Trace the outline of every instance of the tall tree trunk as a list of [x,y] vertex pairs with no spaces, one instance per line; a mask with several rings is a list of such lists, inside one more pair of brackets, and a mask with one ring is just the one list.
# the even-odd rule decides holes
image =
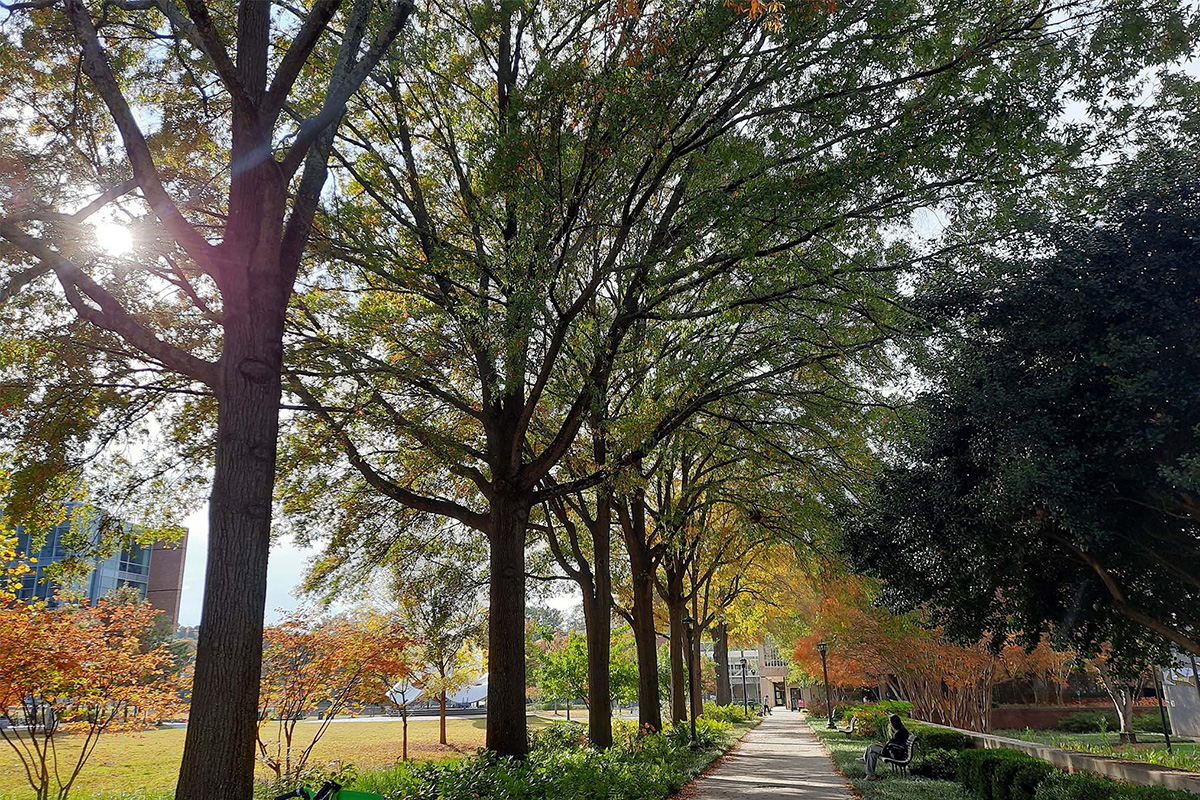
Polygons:
[[638,491],[631,497],[628,505],[629,519],[624,519],[622,525],[631,571],[632,598],[631,613],[638,668],[639,729],[660,732],[662,725],[658,664],[657,641],[654,619],[654,584],[653,565],[647,549],[644,496]]
[[241,797],[253,784],[258,701],[261,672],[263,626],[281,386],[282,336],[282,310],[263,309],[256,319],[227,321],[219,397],[214,477],[210,499],[208,559],[188,725],[176,793],[177,800],[205,800],[212,797]]
[[714,658],[716,665],[716,683],[715,692],[717,705],[724,706],[732,704],[731,678],[729,660],[728,631],[726,622],[721,622],[713,630]]
[[530,510],[529,501],[496,491],[491,501],[490,524],[489,650],[488,655],[489,673],[486,748],[500,754],[523,758],[528,750],[525,698],[526,686],[524,643],[525,605],[525,540]]
[[[583,597],[588,661],[589,737],[594,747],[604,750],[612,745],[612,734],[610,674],[611,638],[611,579],[608,555],[598,552],[594,554],[593,575],[594,595],[585,590]],[[600,544],[600,536],[594,536],[594,544]],[[608,527],[606,518],[604,528]]]
[[[684,652],[685,648],[683,622],[686,606],[682,599],[668,601],[669,633],[670,641],[671,697],[671,717],[673,723],[677,724],[687,719],[687,710],[686,687],[684,671]],[[676,596],[672,591],[672,597]]]

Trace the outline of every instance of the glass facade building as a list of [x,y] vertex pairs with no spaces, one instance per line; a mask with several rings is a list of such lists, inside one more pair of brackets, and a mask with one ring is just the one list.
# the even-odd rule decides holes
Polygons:
[[[69,556],[67,542],[72,541],[71,519],[56,525],[47,532],[40,548],[34,548],[34,537],[17,527],[17,550],[24,556],[34,558],[33,572],[22,577],[17,599],[28,601],[37,599],[52,602],[56,592],[61,589],[86,597],[91,604],[118,589],[130,589],[168,614],[172,627],[177,621],[178,607],[182,584],[183,557],[187,534],[177,543],[157,542],[150,547],[132,543],[111,556],[96,559],[90,571],[82,578],[71,580],[64,586],[51,579],[50,568]],[[81,524],[88,526],[81,534],[94,543],[98,543],[100,526],[98,517],[92,515]]]

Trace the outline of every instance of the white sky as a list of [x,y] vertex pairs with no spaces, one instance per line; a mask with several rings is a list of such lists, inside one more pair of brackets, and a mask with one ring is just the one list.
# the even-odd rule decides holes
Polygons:
[[[302,603],[294,593],[310,560],[321,551],[320,547],[303,548],[295,544],[291,537],[284,536],[272,549],[269,560],[265,620],[270,623],[278,619],[281,612],[291,611]],[[189,530],[178,624],[184,626],[194,626],[200,623],[208,538],[208,508],[206,504],[184,519],[183,525]],[[576,592],[566,591],[543,602],[565,612],[581,601]],[[563,589],[574,584],[559,582]]]

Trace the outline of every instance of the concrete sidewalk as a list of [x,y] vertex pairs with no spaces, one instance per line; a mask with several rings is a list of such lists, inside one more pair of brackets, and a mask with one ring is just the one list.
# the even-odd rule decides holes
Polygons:
[[730,800],[734,798],[804,798],[808,800],[850,800],[854,797],[844,779],[836,773],[830,759],[798,713],[776,709],[773,714],[765,718],[717,768],[688,788],[684,796],[691,800]]

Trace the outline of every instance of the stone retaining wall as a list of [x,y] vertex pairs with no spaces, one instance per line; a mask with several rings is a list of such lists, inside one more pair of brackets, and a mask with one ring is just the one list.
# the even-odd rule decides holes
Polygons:
[[1046,745],[927,723],[921,724],[958,731],[971,739],[977,748],[1019,750],[1047,761],[1070,772],[1089,772],[1133,784],[1164,786],[1171,789],[1184,790],[1200,794],[1200,774],[1144,763],[1127,761],[1064,750]]

